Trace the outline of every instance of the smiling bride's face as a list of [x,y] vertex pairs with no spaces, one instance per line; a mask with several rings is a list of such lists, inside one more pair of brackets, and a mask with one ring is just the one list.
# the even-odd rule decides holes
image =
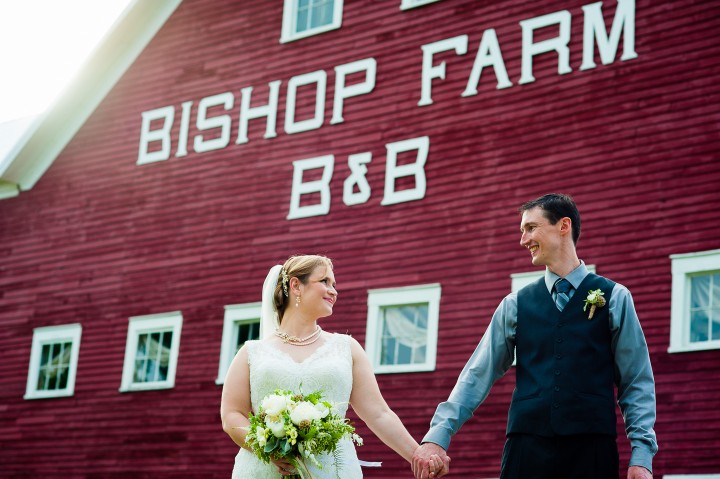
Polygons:
[[302,285],[301,306],[308,312],[313,312],[319,317],[326,317],[332,314],[334,305],[337,300],[338,294],[334,274],[331,269],[323,265],[315,267],[306,284]]

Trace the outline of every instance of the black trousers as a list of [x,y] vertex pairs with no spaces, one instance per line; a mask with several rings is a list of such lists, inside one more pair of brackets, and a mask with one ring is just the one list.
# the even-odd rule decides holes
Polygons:
[[507,437],[503,453],[500,479],[619,479],[619,459],[616,438],[611,436],[597,435],[588,435],[545,437],[523,434],[514,434]]

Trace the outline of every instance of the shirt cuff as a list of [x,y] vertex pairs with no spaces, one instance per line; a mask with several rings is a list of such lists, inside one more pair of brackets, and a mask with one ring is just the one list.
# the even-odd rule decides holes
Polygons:
[[652,451],[642,448],[636,447],[632,449],[631,460],[630,458],[629,466],[640,466],[645,468],[652,472],[652,465],[653,455]]
[[421,442],[423,443],[430,442],[434,443],[438,445],[447,451],[451,440],[452,432],[449,430],[442,427],[436,426],[431,428],[424,437]]

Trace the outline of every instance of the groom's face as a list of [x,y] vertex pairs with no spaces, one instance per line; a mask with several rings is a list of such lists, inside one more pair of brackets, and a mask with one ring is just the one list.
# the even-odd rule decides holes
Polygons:
[[553,226],[545,216],[544,211],[540,207],[536,207],[523,212],[520,226],[521,234],[520,244],[530,252],[533,265],[539,266],[543,265],[546,266],[551,265],[560,248],[561,237],[560,232],[560,221]]

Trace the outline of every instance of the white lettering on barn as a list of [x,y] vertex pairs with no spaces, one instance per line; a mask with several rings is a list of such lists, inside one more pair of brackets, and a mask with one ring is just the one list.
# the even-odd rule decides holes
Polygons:
[[[252,105],[254,86],[240,88],[239,102],[231,91],[209,95],[196,102],[192,100],[182,102],[177,137],[173,138],[176,106],[166,106],[142,112],[137,165],[170,160],[175,139],[175,157],[188,156],[188,142],[195,153],[204,153],[229,147],[234,115],[237,114],[237,136],[234,145],[243,145],[250,141],[248,134],[250,120],[265,120],[264,140],[276,139],[278,107],[283,80],[274,80],[267,83],[267,99],[265,103]],[[635,0],[618,0],[609,35],[602,12],[602,1],[582,6],[584,16],[581,71],[596,69],[595,56],[596,48],[603,66],[615,62],[622,35],[624,45],[620,61],[635,59]],[[536,56],[549,54],[557,57],[557,75],[570,73],[571,12],[564,10],[518,22],[522,32],[519,85],[535,82],[533,63]],[[424,198],[426,189],[425,166],[429,150],[429,138],[425,136],[386,145],[387,151],[384,195],[380,205],[389,205]],[[319,129],[325,125],[328,74],[324,69],[292,76],[286,83],[285,117],[282,127],[285,134],[298,134]],[[334,155],[293,161],[293,178],[288,219],[293,219],[328,214],[330,210],[330,183],[334,164]],[[330,124],[344,123],[343,110],[346,102],[354,98],[371,94],[375,88],[378,67],[376,59],[371,57],[332,67],[335,74]],[[418,107],[433,105],[432,91],[446,76],[446,61],[435,63],[437,54],[452,52],[460,57],[468,53],[469,35],[460,35],[422,45],[421,78]],[[491,28],[483,31],[465,88],[460,97],[476,96],[484,68],[493,68],[497,90],[513,87],[496,31]],[[372,194],[365,175],[371,159],[370,153],[360,153],[347,157],[351,173],[345,180],[343,186],[343,202],[347,207],[366,203]],[[416,163],[397,165],[397,155],[412,150],[417,152]],[[310,118],[303,107],[303,119],[296,119],[296,105],[300,94],[304,105],[313,104]],[[535,41],[535,31],[549,28],[557,28],[557,36]],[[396,180],[407,177],[414,179],[415,188],[395,190]],[[319,168],[323,169],[321,180],[303,181],[304,172]],[[303,196],[319,194],[319,203],[301,205]],[[191,115],[196,108],[195,134],[190,142]],[[356,80],[349,85],[347,79],[352,75]],[[364,75],[363,81],[357,81],[357,75]]]

